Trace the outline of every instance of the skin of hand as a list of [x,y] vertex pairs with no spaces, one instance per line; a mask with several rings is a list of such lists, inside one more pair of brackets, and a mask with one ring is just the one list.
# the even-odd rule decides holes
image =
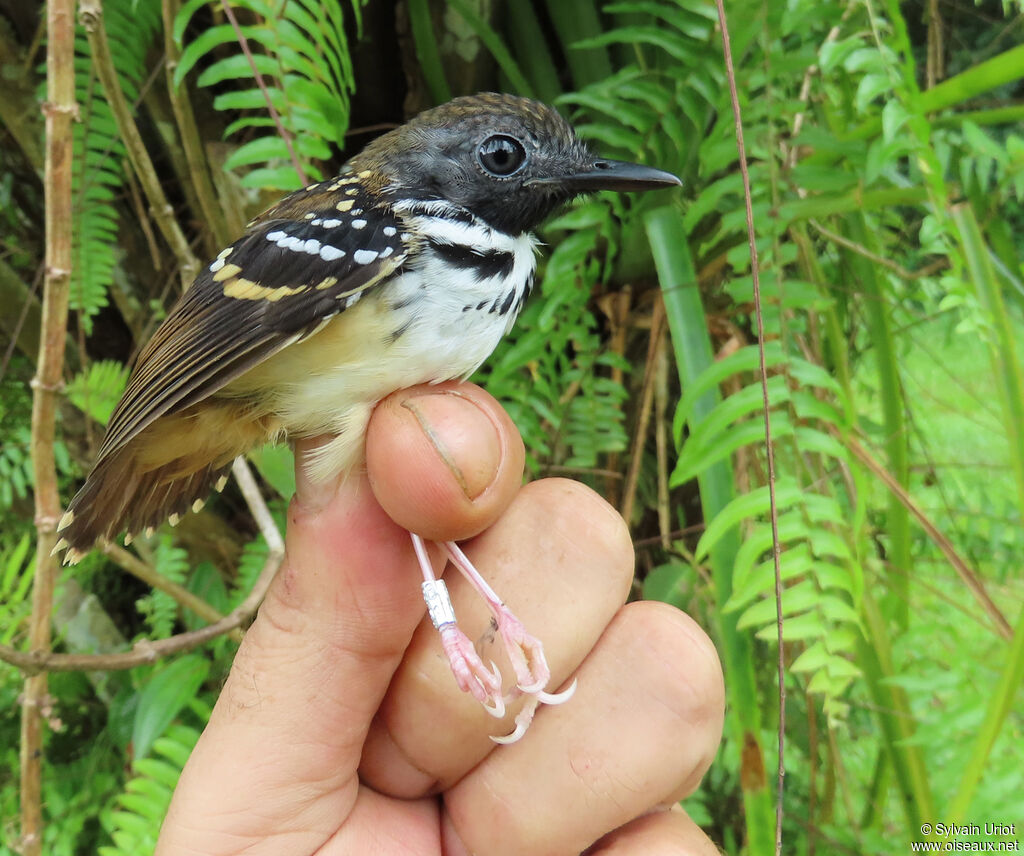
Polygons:
[[[524,445],[512,422],[495,400],[473,384],[452,383],[403,389],[378,405],[368,431],[366,470],[331,484],[311,484],[301,476],[289,512],[285,561],[238,653],[209,723],[181,776],[156,849],[158,856],[401,854],[557,856],[581,853],[710,856],[718,850],[674,803],[694,790],[714,757],[721,733],[725,702],[720,664],[711,642],[691,618],[660,602],[625,603],[632,577],[633,553],[625,523],[605,501],[579,483],[553,478],[522,485]],[[493,720],[470,696],[458,690],[421,600],[418,571],[407,529],[435,540],[468,540],[463,549],[533,633],[543,640],[557,691],[578,678],[577,694],[563,706],[542,706],[524,739],[515,745],[497,747],[488,736],[511,732],[515,703],[504,721]],[[510,674],[489,634],[489,612],[456,572],[445,574],[461,626],[481,651]],[[307,440],[296,448],[297,465],[318,443]]]

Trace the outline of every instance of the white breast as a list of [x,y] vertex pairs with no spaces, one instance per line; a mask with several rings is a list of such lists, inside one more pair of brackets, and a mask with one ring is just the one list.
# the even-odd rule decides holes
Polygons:
[[[420,210],[407,212],[408,228],[433,239],[400,274],[370,291],[359,303],[340,314],[315,335],[289,347],[233,385],[232,393],[244,394],[247,388],[274,389],[267,406],[291,437],[338,434],[336,439],[320,448],[308,467],[311,478],[324,478],[352,468],[361,458],[365,428],[375,403],[395,390],[422,383],[467,377],[481,365],[512,326],[533,284],[536,242],[531,234],[512,236],[491,229],[479,221],[458,222],[444,216],[438,203],[420,204]],[[471,262],[478,256],[494,263],[475,266]],[[459,253],[460,266],[451,264],[452,253]]]

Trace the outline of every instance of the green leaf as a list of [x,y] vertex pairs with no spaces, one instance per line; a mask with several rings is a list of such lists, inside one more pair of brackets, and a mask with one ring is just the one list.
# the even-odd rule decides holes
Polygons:
[[106,425],[127,384],[128,374],[128,367],[115,360],[102,360],[91,363],[86,371],[76,375],[68,382],[66,390],[68,398],[73,404],[101,425]]
[[[237,39],[236,33],[230,24],[222,24],[203,31],[196,39],[184,48],[173,76],[173,85],[177,88],[199,60],[216,48],[222,45],[235,43]],[[253,28],[242,26],[240,31],[248,38],[253,35]]]
[[690,566],[678,563],[670,563],[656,567],[645,577],[643,585],[643,599],[648,600],[656,600],[671,604],[681,609],[685,607],[686,601],[683,592],[683,580],[694,576],[694,571]]
[[[769,498],[767,486],[763,486],[734,498],[710,521],[698,543],[694,556],[695,561],[703,560],[721,537],[743,521],[753,516],[766,515],[769,509]],[[789,506],[799,503],[803,497],[803,490],[799,485],[780,481],[776,486],[776,502],[780,513]]]
[[869,105],[879,96],[891,92],[892,88],[892,80],[887,72],[866,75],[859,81],[855,101],[856,108],[859,113],[865,113]]
[[253,79],[253,63],[260,74],[273,78],[279,70],[278,63],[271,57],[260,54],[253,54],[251,64],[248,56],[241,54],[237,54],[219,60],[211,65],[200,74],[197,80],[197,85],[205,87],[219,84],[225,81],[239,79],[247,81]]
[[156,739],[162,735],[181,710],[191,701],[206,678],[209,671],[209,662],[199,655],[187,655],[156,670],[140,694],[132,732],[133,749],[136,757],[144,757],[148,755]]
[[294,456],[291,450],[287,445],[277,444],[268,444],[249,453],[248,457],[259,472],[262,478],[272,486],[281,498],[288,500],[295,494],[295,465]]

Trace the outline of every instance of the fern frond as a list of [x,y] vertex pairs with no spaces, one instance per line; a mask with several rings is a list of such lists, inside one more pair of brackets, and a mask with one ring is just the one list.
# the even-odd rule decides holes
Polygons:
[[[238,44],[239,33],[229,24],[215,25],[197,35],[184,48],[174,79],[179,84],[196,65],[206,65],[198,79],[199,86],[211,87],[233,82],[238,88],[217,94],[213,104],[217,110],[242,114],[231,122],[229,134],[246,129],[275,127],[275,121],[268,121],[268,99],[276,113],[306,176],[317,180],[324,174],[317,163],[331,157],[331,146],[343,148],[350,114],[350,95],[354,87],[354,76],[340,3],[329,0],[295,0],[281,5],[261,0],[237,0],[231,6],[251,13],[259,23],[240,25],[239,32],[252,50],[252,65]],[[227,169],[257,166],[242,177],[243,187],[295,190],[302,182],[292,163],[288,144],[276,131],[247,140],[226,160]],[[191,1],[183,6],[175,21],[175,36],[181,45],[189,22],[204,3]],[[363,0],[352,0],[351,9],[359,29]],[[265,92],[254,81],[253,65],[264,80]]]
[[[72,168],[72,187],[75,223],[72,242],[72,269],[69,295],[71,308],[78,311],[86,332],[91,330],[91,318],[105,306],[117,259],[118,212],[115,202],[121,196],[125,178],[123,166],[126,155],[111,112],[93,72],[88,44],[84,31],[79,24],[75,37],[75,92],[81,119],[73,125],[74,157]],[[160,27],[160,3],[153,0],[111,0],[104,3],[104,23],[112,48],[115,68],[123,91],[130,102],[137,100],[141,83],[146,73],[145,56]]]
[[101,822],[114,844],[98,848],[100,856],[144,856],[154,851],[162,822],[168,810],[173,793],[185,762],[198,741],[201,732],[199,728],[179,722],[172,725],[154,742],[152,756],[137,760],[133,765],[135,773],[110,807],[101,814]]

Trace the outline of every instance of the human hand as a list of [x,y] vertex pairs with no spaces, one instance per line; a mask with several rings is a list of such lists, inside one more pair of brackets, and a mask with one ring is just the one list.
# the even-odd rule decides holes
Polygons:
[[[158,856],[390,854],[517,854],[666,854],[715,854],[714,846],[674,803],[695,789],[712,759],[720,737],[724,705],[720,664],[710,640],[690,618],[663,603],[624,603],[632,576],[633,554],[626,527],[617,513],[587,487],[559,478],[521,485],[523,442],[497,401],[471,384],[446,384],[401,390],[377,407],[367,437],[367,474],[353,474],[340,484],[310,485],[299,472],[297,492],[289,511],[286,558],[241,646],[211,719],[182,774],[156,850]],[[567,704],[541,708],[527,735],[516,745],[497,747],[488,736],[510,732],[514,703],[503,725],[457,688],[420,596],[419,575],[407,530],[435,540],[465,540],[465,552],[545,646],[555,691],[577,676],[579,689]],[[490,613],[459,575],[445,575],[461,626],[473,640],[487,634]],[[508,677],[501,646],[480,642],[484,662],[494,658]],[[316,445],[307,441],[297,448],[297,463]]]

